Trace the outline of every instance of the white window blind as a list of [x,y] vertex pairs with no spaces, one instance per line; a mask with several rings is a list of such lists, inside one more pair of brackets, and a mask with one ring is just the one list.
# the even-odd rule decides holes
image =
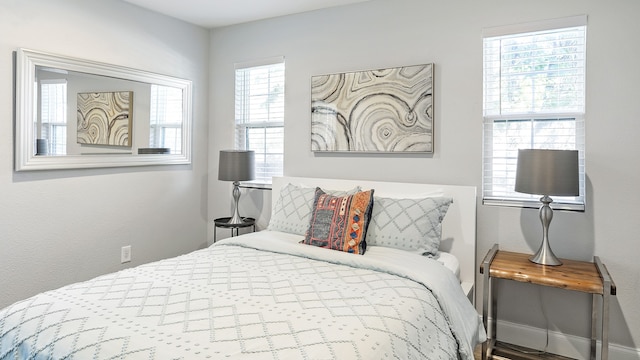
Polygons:
[[483,44],[484,90],[484,124],[483,199],[484,204],[497,205],[539,207],[539,196],[514,192],[518,149],[530,148],[579,150],[580,195],[576,197],[554,197],[554,209],[584,210],[585,194],[584,142],[585,92],[586,17],[575,17],[536,24],[524,24],[521,28],[527,32],[520,32],[517,27],[495,28],[485,32]]
[[39,138],[47,139],[48,148],[46,152],[50,155],[66,155],[67,133],[67,83],[65,79],[47,79],[40,81],[40,118],[41,122]]
[[284,105],[285,67],[283,58],[276,58],[261,64],[250,64],[236,65],[235,78],[235,119],[236,149],[251,150],[255,151],[256,163],[256,178],[254,182],[262,184],[271,184],[272,176],[281,176],[283,172],[284,148]]

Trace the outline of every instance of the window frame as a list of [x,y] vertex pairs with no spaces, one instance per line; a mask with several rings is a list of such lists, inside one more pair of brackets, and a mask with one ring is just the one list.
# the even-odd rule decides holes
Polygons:
[[[286,77],[284,57],[279,56],[271,58],[254,61],[235,64],[234,76],[235,86],[234,100],[235,106],[235,119],[234,126],[235,148],[239,150],[257,150],[251,147],[248,137],[250,129],[265,129],[265,134],[263,140],[263,145],[264,151],[256,151],[256,173],[257,177],[255,180],[242,182],[242,187],[263,188],[270,188],[272,183],[271,176],[282,176],[284,172],[284,120],[285,82]],[[238,85],[242,80],[239,79],[239,71],[262,68],[273,66],[282,66],[282,99],[280,116],[272,116],[269,110],[267,113],[267,118],[263,121],[252,121],[247,119],[248,104],[247,99],[250,95],[242,92]],[[267,146],[270,139],[274,139],[266,134],[267,130],[277,128],[281,129],[282,135],[274,138],[282,144],[281,151],[273,153],[268,151]],[[270,154],[279,156],[283,159],[274,166],[265,166],[264,170],[258,167],[263,164],[267,163],[267,156]],[[243,89],[248,90],[251,88],[244,83]],[[272,175],[261,177],[260,174]],[[244,79],[245,83],[249,79]],[[262,155],[262,161],[259,160]]]
[[[587,30],[586,15],[522,24],[491,28],[483,30],[483,91],[483,149],[482,180],[482,203],[486,205],[515,207],[538,208],[540,195],[533,195],[518,193],[514,190],[504,189],[515,183],[515,169],[517,162],[517,148],[545,148],[578,150],[579,156],[580,195],[576,197],[554,197],[553,209],[584,211],[586,202],[585,141],[586,97],[586,84],[579,94],[581,103],[571,103],[572,109],[556,108],[550,111],[535,110],[516,112],[503,111],[501,99],[497,109],[488,105],[491,101],[488,89],[488,80],[492,75],[494,80],[503,81],[506,77],[502,75],[502,65],[497,66],[500,70],[498,75],[487,74],[487,62],[491,61],[487,53],[486,42],[518,35],[526,35],[540,32],[568,30],[583,26],[585,40],[581,54],[586,57],[586,35]],[[535,126],[547,121],[553,121],[555,125],[561,125],[561,121],[573,119],[573,146],[544,146],[536,145],[536,133],[540,129]],[[497,150],[495,128],[499,123],[505,123],[506,127],[519,121],[526,121],[532,124],[528,140],[521,142],[517,140],[513,145],[509,145],[506,140],[514,140],[505,135],[504,148]],[[586,83],[586,58],[583,58],[581,79]],[[500,100],[505,89],[500,84],[498,95]],[[501,191],[493,190],[496,183],[502,183]],[[505,176],[500,176],[495,172],[503,172]],[[556,134],[553,139],[563,137]],[[545,138],[545,135],[539,135],[538,138]],[[502,160],[502,166],[496,166]],[[504,61],[500,57],[500,64]],[[508,133],[508,129],[503,132]]]

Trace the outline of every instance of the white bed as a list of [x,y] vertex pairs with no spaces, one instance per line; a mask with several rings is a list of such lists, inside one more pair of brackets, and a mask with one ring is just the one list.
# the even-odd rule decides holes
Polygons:
[[359,185],[362,189],[373,188],[376,196],[403,197],[413,197],[446,195],[453,197],[454,201],[447,212],[442,225],[442,241],[441,250],[454,256],[459,263],[461,285],[471,301],[474,301],[474,297],[476,246],[476,188],[473,186],[388,182],[361,180],[353,180],[318,178],[294,177],[273,177],[272,197],[274,204],[280,195],[280,190],[288,183],[298,184],[311,187],[317,186],[328,189],[349,189]]
[[404,250],[382,246],[371,246],[361,255],[301,244],[302,235],[272,229],[226,239],[207,248],[185,255],[140,266],[40,294],[0,310],[0,359],[230,359],[452,359],[473,359],[473,346],[486,338],[478,315],[467,296],[472,288],[475,253],[475,189],[471,187],[299,178],[274,178],[273,195],[274,211],[283,189],[290,184],[338,190],[351,188],[374,189],[377,196],[400,197],[449,196],[454,198],[442,223],[442,248],[459,260],[459,277],[437,260]]

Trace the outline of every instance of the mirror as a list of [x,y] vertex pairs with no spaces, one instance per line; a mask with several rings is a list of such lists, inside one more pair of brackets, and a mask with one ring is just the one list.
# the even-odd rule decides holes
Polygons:
[[174,164],[191,164],[191,81],[109,64],[62,56],[24,49],[17,49],[16,54],[15,171],[132,166]]

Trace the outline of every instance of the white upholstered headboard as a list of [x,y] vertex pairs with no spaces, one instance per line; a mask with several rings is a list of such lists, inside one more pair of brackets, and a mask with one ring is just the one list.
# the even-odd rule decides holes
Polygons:
[[448,252],[456,256],[460,263],[460,277],[463,289],[468,296],[473,300],[473,289],[475,281],[476,237],[476,186],[467,186],[432,184],[406,183],[360,180],[351,180],[316,178],[294,177],[273,177],[272,201],[274,205],[279,197],[280,189],[289,183],[312,187],[318,186],[327,189],[338,190],[342,189],[347,190],[359,185],[363,189],[375,189],[375,195],[381,196],[403,198],[414,198],[439,195],[448,196],[454,199],[453,203],[449,208],[442,225],[442,241],[440,250]]

